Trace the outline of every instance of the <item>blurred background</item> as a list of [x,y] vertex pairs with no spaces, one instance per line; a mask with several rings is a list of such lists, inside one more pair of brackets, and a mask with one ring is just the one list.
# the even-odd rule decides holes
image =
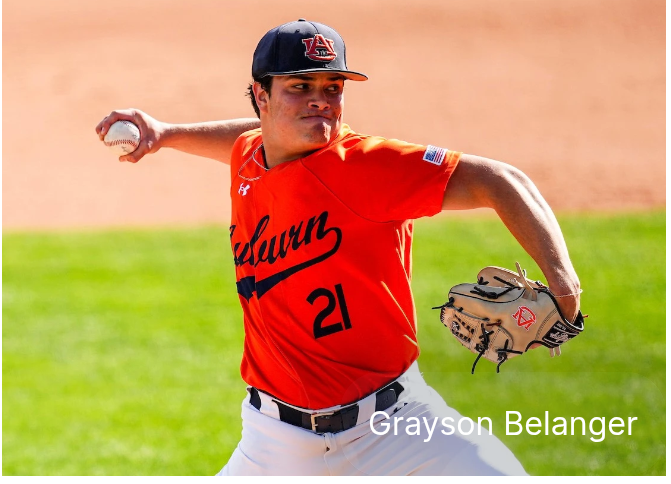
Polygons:
[[294,1],[117,1],[112,4],[75,0],[61,2],[8,0],[3,3],[3,224],[4,228],[27,228],[223,222],[229,217],[227,166],[166,151],[137,165],[119,164],[95,136],[94,126],[113,109],[137,107],[166,122],[189,122],[255,115],[244,93],[251,78],[251,57],[258,40],[272,27],[304,16],[333,25],[346,40],[349,66],[367,73],[369,82],[347,84],[345,119],[357,131],[436,145],[505,161],[520,167],[531,176],[554,208],[575,210],[659,207],[664,205],[665,149],[665,3],[660,0],[514,0],[503,2],[481,0],[347,1],[329,4]]
[[[500,376],[484,365],[471,377],[469,356],[446,333],[429,307],[441,304],[448,286],[474,278],[480,266],[512,266],[519,259],[535,279],[543,276],[495,217],[488,213],[453,214],[419,222],[414,251],[414,287],[420,324],[421,364],[428,381],[463,415],[492,417],[496,432],[532,474],[665,474],[665,3],[661,0],[453,0],[305,2],[174,0],[119,1],[109,4],[85,1],[7,0],[2,3],[3,88],[2,165],[3,284],[3,475],[78,475],[215,474],[225,463],[240,437],[239,405],[245,393],[238,371],[243,335],[227,232],[229,177],[227,165],[166,150],[134,164],[119,163],[97,138],[94,126],[113,109],[136,107],[161,120],[182,123],[253,115],[246,91],[255,43],[272,27],[302,17],[332,25],[346,39],[349,68],[368,74],[369,82],[346,84],[345,121],[360,132],[439,146],[505,161],[527,172],[558,215],[584,288],[583,305],[591,316],[586,334],[571,342],[561,359],[548,360],[545,350],[511,362]],[[505,437],[505,409],[533,416],[638,417],[640,431],[594,443],[587,436]]]

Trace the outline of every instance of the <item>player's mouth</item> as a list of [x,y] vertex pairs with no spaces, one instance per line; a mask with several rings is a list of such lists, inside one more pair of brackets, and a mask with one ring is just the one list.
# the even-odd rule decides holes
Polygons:
[[328,116],[320,115],[314,114],[316,115],[307,115],[302,117],[302,119],[313,119],[322,120],[331,121],[332,118]]

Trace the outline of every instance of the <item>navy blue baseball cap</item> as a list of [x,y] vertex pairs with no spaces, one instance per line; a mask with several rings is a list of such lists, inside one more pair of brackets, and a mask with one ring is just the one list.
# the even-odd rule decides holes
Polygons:
[[320,23],[299,19],[300,20],[281,25],[267,32],[258,44],[253,56],[252,73],[253,78],[258,79],[268,76],[275,76],[316,72],[331,72],[338,73],[347,79],[358,81],[364,81],[369,78],[361,73],[349,70],[346,64],[345,45],[341,36],[333,29]]

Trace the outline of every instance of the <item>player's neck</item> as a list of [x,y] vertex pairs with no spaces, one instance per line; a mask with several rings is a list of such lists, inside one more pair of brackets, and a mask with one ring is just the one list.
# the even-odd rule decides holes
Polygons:
[[317,150],[299,151],[289,150],[279,144],[273,143],[273,139],[267,141],[264,137],[263,144],[263,152],[266,168],[271,169],[282,163],[302,158],[308,156]]

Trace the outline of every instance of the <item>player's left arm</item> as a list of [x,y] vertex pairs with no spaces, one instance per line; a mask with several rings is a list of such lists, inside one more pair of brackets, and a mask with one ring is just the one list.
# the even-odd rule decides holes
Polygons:
[[526,251],[536,262],[545,276],[551,291],[556,295],[575,294],[577,295],[556,299],[563,314],[569,321],[574,321],[580,306],[580,282],[571,262],[566,244],[557,220],[549,206],[529,177],[513,166],[497,161],[472,155],[463,154],[445,190],[442,206],[443,210],[463,210],[486,207],[494,209],[508,229]]

